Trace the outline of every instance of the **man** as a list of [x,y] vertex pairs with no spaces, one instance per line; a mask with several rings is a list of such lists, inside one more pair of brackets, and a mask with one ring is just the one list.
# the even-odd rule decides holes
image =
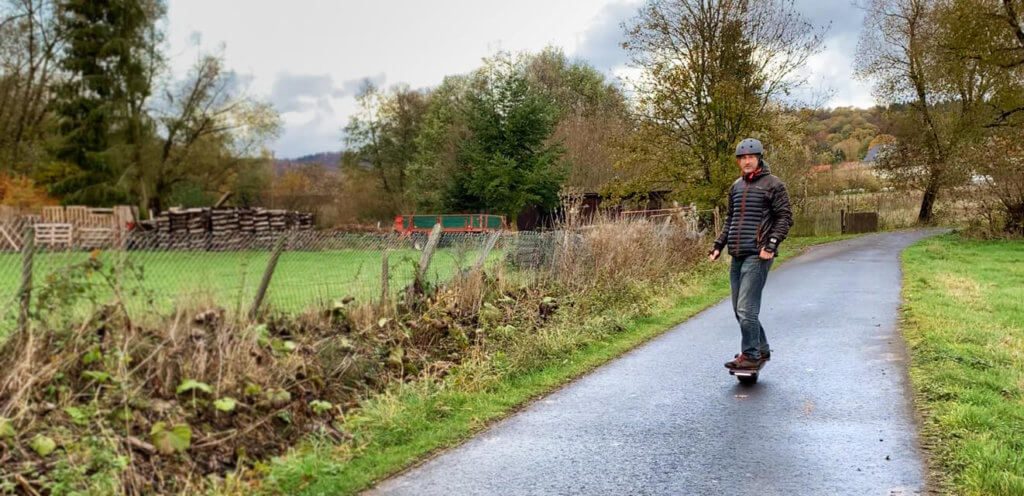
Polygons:
[[770,349],[759,316],[762,291],[779,246],[786,237],[793,222],[788,195],[784,183],[770,172],[768,165],[763,159],[763,146],[759,140],[748,138],[740,142],[735,153],[742,175],[730,187],[727,215],[722,231],[709,255],[710,261],[716,261],[725,246],[732,257],[730,277],[733,308],[742,333],[741,352],[724,365],[728,368],[737,369],[757,368],[770,358]]

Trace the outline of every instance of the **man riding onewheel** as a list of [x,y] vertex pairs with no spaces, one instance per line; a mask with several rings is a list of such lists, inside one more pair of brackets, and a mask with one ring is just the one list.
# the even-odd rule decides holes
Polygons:
[[770,358],[771,352],[764,329],[759,319],[762,293],[771,266],[781,244],[785,239],[793,223],[789,199],[785,184],[771,172],[763,157],[763,145],[758,139],[748,138],[740,142],[735,153],[741,176],[730,186],[727,213],[723,229],[709,254],[709,260],[716,261],[725,247],[731,256],[730,279],[734,312],[741,331],[741,351],[724,366],[730,369],[758,369]]

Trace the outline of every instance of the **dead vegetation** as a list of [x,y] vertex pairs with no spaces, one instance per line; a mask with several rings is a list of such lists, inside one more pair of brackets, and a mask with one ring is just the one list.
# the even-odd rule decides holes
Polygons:
[[[553,234],[554,245],[548,264],[527,273],[501,267],[462,274],[441,287],[422,287],[399,302],[366,304],[346,298],[296,317],[272,316],[256,322],[240,319],[220,307],[184,308],[162,319],[135,320],[117,301],[100,303],[89,318],[45,319],[37,315],[30,327],[12,335],[0,349],[0,491],[27,494],[57,494],[75,491],[130,494],[153,493],[192,493],[216,485],[226,474],[254,473],[248,469],[311,435],[345,443],[344,418],[366,399],[400,381],[437,381],[459,364],[485,363],[498,351],[508,357],[510,367],[532,367],[559,348],[577,346],[585,339],[566,337],[548,329],[550,320],[563,313],[584,320],[595,306],[617,303],[637,304],[642,295],[628,289],[639,282],[678,277],[701,256],[700,238],[662,221],[603,221],[584,229],[577,226]],[[95,260],[65,272],[66,282],[54,296],[59,300],[82,290],[74,282],[110,273]],[[470,389],[475,378],[462,372],[464,386]]]

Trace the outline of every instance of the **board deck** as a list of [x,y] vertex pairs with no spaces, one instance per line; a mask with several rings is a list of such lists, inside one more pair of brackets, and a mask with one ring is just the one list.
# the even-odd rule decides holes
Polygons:
[[763,362],[758,368],[754,369],[727,369],[730,375],[733,375],[739,377],[756,377],[762,369],[766,366],[767,362]]

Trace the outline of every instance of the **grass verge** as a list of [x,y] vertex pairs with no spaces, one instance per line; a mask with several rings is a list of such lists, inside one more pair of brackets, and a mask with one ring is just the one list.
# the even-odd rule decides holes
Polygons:
[[[401,384],[364,402],[359,409],[344,420],[344,427],[355,442],[338,444],[311,440],[268,467],[262,489],[273,494],[353,494],[439,450],[456,445],[496,421],[521,408],[526,404],[664,332],[728,295],[728,263],[720,262],[712,266],[704,265],[665,290],[637,293],[653,299],[638,308],[626,301],[624,319],[617,323],[618,332],[596,333],[602,337],[538,360],[537,366],[523,372],[502,373],[499,365],[476,363],[490,371],[460,370],[441,383],[425,381]],[[842,239],[850,236],[795,238],[786,242],[781,260],[789,258],[808,246]],[[481,384],[472,378],[481,374],[491,376]],[[560,321],[558,325],[587,326]]]
[[911,351],[910,376],[923,419],[922,435],[929,450],[933,471],[933,485],[943,493],[971,495],[1024,495],[1024,263],[1024,241],[973,241],[951,234],[923,240],[908,248],[903,255],[904,278],[903,334]]

